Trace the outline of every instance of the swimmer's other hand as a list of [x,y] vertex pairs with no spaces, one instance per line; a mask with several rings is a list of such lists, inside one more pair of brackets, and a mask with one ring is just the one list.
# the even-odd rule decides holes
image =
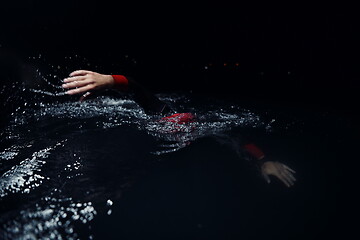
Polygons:
[[261,166],[261,171],[262,175],[269,184],[270,182],[270,177],[268,176],[272,175],[276,177],[282,181],[287,187],[291,187],[294,183],[296,180],[294,176],[295,171],[284,164],[283,164],[279,162],[269,161],[265,161]]
[[114,78],[110,75],[106,75],[86,70],[78,70],[70,73],[69,77],[64,79],[64,84],[61,86],[66,89],[70,89],[65,93],[70,95],[87,93],[95,90],[101,90],[105,89],[112,88],[114,84]]

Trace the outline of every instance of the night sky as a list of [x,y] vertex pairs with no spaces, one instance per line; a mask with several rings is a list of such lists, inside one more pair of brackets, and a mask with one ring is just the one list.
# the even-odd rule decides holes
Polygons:
[[110,67],[111,63],[121,62],[126,54],[136,61],[135,72],[142,77],[138,80],[158,92],[188,91],[219,96],[234,96],[240,99],[252,99],[282,103],[318,104],[324,107],[333,107],[348,114],[353,114],[358,93],[358,27],[357,18],[351,6],[327,5],[280,5],[255,3],[249,4],[226,2],[196,4],[180,2],[171,2],[159,4],[147,1],[116,2],[96,1],[38,1],[7,2],[1,9],[0,20],[1,28],[0,43],[2,49],[8,49],[25,58],[39,53],[55,59],[77,54],[93,60],[104,67],[105,73],[118,73],[116,69]]

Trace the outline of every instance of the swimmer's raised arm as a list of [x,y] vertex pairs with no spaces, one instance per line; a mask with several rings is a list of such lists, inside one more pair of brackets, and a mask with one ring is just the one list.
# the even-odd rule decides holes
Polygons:
[[159,100],[156,96],[141,85],[128,76],[120,75],[110,75],[97,73],[92,71],[84,70],[78,70],[70,73],[69,77],[64,79],[64,84],[61,86],[66,89],[67,89],[66,94],[72,95],[79,94],[83,94],[79,101],[85,100],[91,93],[91,92],[108,89],[114,89],[122,91],[131,91],[134,95],[135,100],[144,110],[149,112],[164,113],[168,112],[170,110],[168,106],[163,102]]
[[71,95],[78,94],[82,94],[91,91],[109,89],[114,88],[117,83],[119,86],[123,85],[125,86],[129,84],[124,79],[122,83],[119,78],[118,84],[112,75],[101,74],[94,72],[86,70],[78,70],[70,73],[69,77],[64,79],[64,84],[61,86],[66,89],[70,89],[65,93]]

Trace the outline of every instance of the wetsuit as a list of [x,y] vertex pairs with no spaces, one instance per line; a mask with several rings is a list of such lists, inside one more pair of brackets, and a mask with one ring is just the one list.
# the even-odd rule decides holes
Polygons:
[[[123,75],[111,75],[114,79],[115,84],[115,88],[124,91],[131,91],[134,95],[134,99],[147,113],[168,114],[170,115],[162,118],[161,117],[161,121],[165,121],[180,124],[184,124],[189,123],[195,121],[195,116],[191,113],[176,113],[172,114],[174,111],[165,103],[158,99],[155,95],[139,84],[131,78]],[[245,139],[238,136],[231,136],[224,134],[215,135],[219,141],[227,145],[233,146],[237,153],[240,145],[251,157],[251,158],[255,159],[257,163],[261,163],[265,156],[262,150],[254,144]]]
[[159,100],[154,94],[149,91],[144,87],[138,83],[134,81],[131,77],[126,77],[122,75],[111,75],[114,79],[115,83],[115,88],[124,91],[131,91],[134,95],[134,100],[148,113],[155,113],[166,114],[171,112],[172,111],[169,106],[165,103]]

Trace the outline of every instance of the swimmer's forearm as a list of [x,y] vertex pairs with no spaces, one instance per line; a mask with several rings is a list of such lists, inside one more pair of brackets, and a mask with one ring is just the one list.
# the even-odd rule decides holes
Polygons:
[[143,86],[130,77],[122,75],[110,75],[113,77],[114,81],[114,88],[120,90],[124,91],[130,90],[134,95],[135,101],[146,111],[154,112],[159,113],[163,113],[168,110],[167,105],[163,102],[158,99],[153,93],[148,90]]
[[64,84],[61,86],[65,89],[67,89],[66,94],[72,95],[79,94],[84,94],[80,101],[82,101],[89,96],[91,92],[99,90],[110,89],[116,89],[122,91],[126,91],[130,90],[134,94],[135,100],[145,111],[160,113],[163,113],[169,110],[166,104],[158,99],[154,94],[149,91],[144,87],[127,76],[121,75],[111,75],[101,74],[94,72],[86,70],[78,70],[73,72],[72,72],[68,78],[64,79]]
[[225,144],[232,147],[233,149],[237,149],[242,150],[241,153],[243,153],[249,156],[254,160],[258,160],[258,162],[262,162],[264,160],[265,156],[264,152],[256,145],[250,140],[246,137],[242,135],[241,136],[237,133],[225,133],[227,134],[222,133],[221,134],[217,134],[215,135],[217,140],[223,144]]

